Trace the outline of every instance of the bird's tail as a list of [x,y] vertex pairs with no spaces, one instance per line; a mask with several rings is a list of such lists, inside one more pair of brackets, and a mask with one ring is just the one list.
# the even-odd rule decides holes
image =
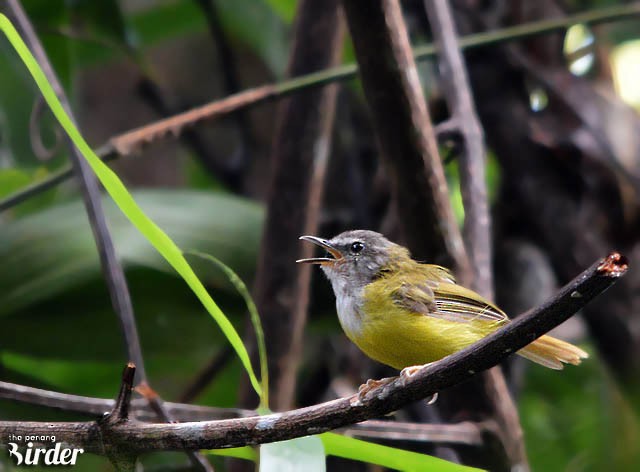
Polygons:
[[563,363],[569,363],[575,365],[580,364],[582,359],[588,358],[588,354],[581,349],[567,342],[552,337],[547,335],[543,335],[532,343],[517,352],[521,356],[546,367],[557,370],[563,369]]

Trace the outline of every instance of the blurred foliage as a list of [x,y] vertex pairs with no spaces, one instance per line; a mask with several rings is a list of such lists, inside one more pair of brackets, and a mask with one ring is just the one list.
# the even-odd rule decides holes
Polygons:
[[[122,337],[105,288],[93,239],[74,185],[69,183],[0,215],[0,321],[0,379],[74,394],[115,397],[124,358]],[[577,369],[568,368],[561,375],[533,366],[528,368],[519,403],[529,455],[534,470],[634,470],[640,460],[640,423],[637,403],[631,406],[595,358]],[[71,99],[79,107],[90,108],[74,87],[77,76],[92,68],[132,61],[139,71],[153,77],[157,74],[149,61],[150,52],[169,47],[180,39],[207,36],[207,24],[196,2],[184,0],[143,1],[25,0],[24,4]],[[106,198],[105,205],[118,254],[126,269],[151,385],[167,400],[176,399],[193,378],[227,342],[190,291]],[[193,159],[182,169],[189,189],[136,190],[135,200],[181,247],[214,254],[251,283],[263,220],[262,208],[250,200],[218,192],[193,190],[212,187],[213,178]],[[34,156],[28,129],[36,91],[4,38],[0,47],[0,198],[60,167],[67,159],[64,149],[46,163]],[[256,61],[275,80],[284,76],[290,45],[289,32],[297,4],[294,0],[214,0],[223,32],[232,50],[242,59]],[[246,324],[245,307],[223,274],[206,263],[194,262],[198,272],[240,332]],[[235,358],[198,397],[199,404],[234,407],[243,371]],[[0,415],[5,419],[72,419],[72,415],[0,400]],[[624,22],[605,28],[606,37],[617,43],[638,39],[638,31]],[[456,162],[446,166],[458,220],[463,219]],[[102,458],[84,454],[77,470],[109,470],[109,464]],[[46,111],[39,126],[45,143],[53,143],[56,124]],[[335,319],[313,319],[309,336],[326,336],[326,325],[338,330]],[[149,456],[144,464],[153,465],[184,461],[184,455],[173,453]],[[500,180],[500,169],[491,155],[487,175],[493,199]],[[575,10],[618,3],[612,0],[568,1]],[[353,51],[347,38],[345,61],[353,62]],[[263,80],[247,76],[244,86],[259,85]],[[636,59],[626,59],[621,61],[627,66]],[[223,459],[217,459],[216,466],[224,467]]]
[[564,464],[563,470],[572,471],[586,470],[593,471],[601,470],[632,471],[640,459],[640,419],[608,374],[605,365],[597,358],[592,358],[578,369],[565,369],[561,375],[551,376],[543,369],[533,365],[529,370],[525,389],[518,401],[523,426],[526,432],[525,439],[533,470],[558,470],[558,464]]

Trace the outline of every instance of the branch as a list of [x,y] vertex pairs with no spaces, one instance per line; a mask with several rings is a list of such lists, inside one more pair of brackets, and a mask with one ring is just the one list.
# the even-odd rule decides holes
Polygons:
[[[165,137],[179,135],[185,127],[193,126],[202,121],[213,119],[269,101],[308,89],[354,78],[358,72],[357,66],[353,64],[320,71],[278,83],[245,90],[186,112],[153,123],[112,138],[95,152],[105,161],[128,155],[148,144]],[[640,15],[640,4],[632,3],[627,5],[616,6],[554,19],[538,21],[492,31],[468,35],[460,38],[458,45],[462,51],[517,40],[562,30],[576,23],[593,24],[623,20]],[[0,212],[8,209],[43,191],[50,189],[72,176],[72,167],[66,167],[52,174],[46,179],[12,194],[0,201]],[[416,61],[428,60],[437,53],[433,43],[413,48],[413,54]]]
[[[470,286],[489,299],[493,299],[493,281],[491,231],[485,170],[486,160],[484,134],[476,112],[465,62],[459,47],[456,29],[448,0],[425,0],[425,5],[436,46],[439,51],[439,69],[443,88],[451,115],[450,121],[456,124],[463,142],[463,151],[460,156],[459,164],[462,196],[465,211],[464,230],[464,241],[470,259],[473,275]],[[487,441],[484,449],[485,455],[497,462],[499,457],[504,457],[502,466],[505,470],[519,466],[528,469],[526,453],[519,416],[502,371],[497,367],[485,373],[464,389],[455,389],[448,401],[439,408],[454,416],[459,415],[461,409],[469,409],[469,391],[475,396],[476,407],[474,413],[497,423],[500,433],[495,441]],[[496,446],[503,449],[498,454],[491,446]]]
[[463,422],[455,424],[427,424],[393,421],[369,420],[343,429],[339,432],[347,435],[365,439],[371,439],[403,441],[426,442],[480,446],[482,442],[482,433],[485,428],[482,424],[471,422]]
[[[236,61],[228,40],[223,29],[216,0],[195,0],[202,11],[206,20],[216,53],[218,65],[218,72],[222,70],[223,91],[224,95],[230,95],[241,90]],[[239,189],[242,183],[240,178],[247,165],[248,155],[254,144],[250,128],[250,122],[248,114],[243,111],[238,111],[234,117],[235,126],[239,136],[240,145],[227,160],[227,174],[236,178],[235,188]]]
[[[4,382],[0,382],[0,399],[21,402],[89,416],[100,416],[109,411],[113,410],[115,406],[115,401],[111,399],[103,399],[62,393]],[[165,402],[164,406],[168,413],[178,421],[199,421],[215,419],[226,419],[256,415],[253,410],[246,410],[230,408],[221,408],[191,405],[179,403]],[[147,399],[134,399],[131,403],[131,411],[136,419],[143,421],[159,421],[159,417],[149,405]]]
[[449,200],[446,180],[430,118],[428,113],[415,62],[412,56],[408,35],[398,0],[387,0],[365,4],[356,0],[343,0],[346,15],[360,70],[360,76],[378,138],[387,166],[403,236],[415,258],[434,261],[453,268],[462,280],[468,279],[469,263]]
[[[174,424],[142,424],[129,422],[113,426],[107,439],[114,443],[109,445],[138,453],[155,451],[211,449],[233,447],[277,441],[319,433],[390,413],[410,403],[424,398],[468,379],[477,373],[496,365],[508,356],[561,323],[618,280],[627,270],[626,258],[614,252],[604,259],[600,260],[564,287],[551,299],[544,304],[524,314],[478,342],[442,360],[426,366],[409,379],[399,378],[385,386],[370,391],[361,399],[356,395],[282,413],[238,419]],[[62,423],[1,421],[0,426],[0,437],[5,438],[10,434],[29,435],[50,435],[55,433],[58,440],[97,454],[103,453],[104,446],[96,432],[96,422],[70,422]]]
[[464,143],[464,150],[460,159],[460,167],[461,189],[465,212],[464,229],[464,240],[474,274],[471,287],[489,299],[493,299],[490,224],[485,172],[486,158],[483,131],[476,113],[464,60],[458,44],[458,39],[448,0],[425,0],[425,5],[438,54],[439,70],[442,84],[453,122],[457,125]]
[[127,421],[129,418],[129,414],[131,398],[133,387],[133,382],[136,368],[134,364],[130,362],[125,368],[123,372],[122,379],[121,388],[117,398],[113,409],[105,421],[114,422],[118,422]]
[[[403,441],[438,442],[472,445],[480,444],[479,436],[485,428],[482,424],[467,422],[456,424],[424,424],[394,421],[383,421],[371,420],[343,429],[342,433],[356,437]],[[104,399],[59,393],[0,381],[0,399],[8,400],[47,407],[64,411],[96,417],[102,416],[106,411],[114,411],[116,402],[111,399]],[[180,403],[165,402],[164,405],[168,412],[179,422],[216,420],[255,416],[255,411],[230,408],[221,408],[189,405]],[[160,419],[143,398],[131,401],[131,412],[138,421],[156,421]]]

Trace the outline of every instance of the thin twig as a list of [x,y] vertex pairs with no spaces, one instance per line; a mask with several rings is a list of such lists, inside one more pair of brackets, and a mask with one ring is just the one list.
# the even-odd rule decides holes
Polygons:
[[472,267],[473,277],[470,286],[489,299],[493,299],[490,225],[485,171],[486,159],[483,131],[476,113],[464,60],[460,50],[452,14],[448,0],[425,0],[425,5],[438,53],[438,61],[442,85],[451,114],[451,118],[459,128],[460,134],[464,142],[463,152],[460,158],[461,191],[465,210],[464,241]]
[[[438,52],[438,59],[441,82],[451,115],[451,120],[459,127],[459,134],[463,141],[463,149],[459,161],[461,191],[465,212],[463,237],[472,267],[471,287],[489,299],[493,298],[492,246],[486,180],[486,156],[483,130],[476,112],[465,62],[459,47],[455,24],[448,0],[425,0],[425,7]],[[452,399],[445,407],[455,408],[454,415],[467,406],[469,390],[473,392],[474,402],[481,402],[484,412],[475,410],[474,414],[484,414],[484,417],[493,419],[499,426],[500,434],[497,441],[491,443],[503,448],[506,454],[499,454],[487,447],[487,456],[505,456],[505,469],[512,469],[517,466],[524,469],[529,469],[518,412],[501,370],[497,367],[487,372]]]
[[[484,426],[470,422],[455,424],[424,424],[390,421],[369,420],[340,431],[345,434],[365,438],[377,438],[394,441],[438,442],[477,445],[481,442],[478,438]],[[77,413],[93,417],[99,417],[115,409],[115,400],[105,399],[66,394],[3,382],[0,382],[0,399],[8,400],[47,407],[68,412]],[[179,422],[205,421],[255,416],[256,412],[252,410],[228,409],[167,402],[163,405]],[[149,407],[147,402],[144,398],[131,401],[131,412],[138,421],[156,421],[160,419]]]
[[478,446],[482,444],[482,425],[474,422],[464,422],[453,424],[427,424],[393,421],[370,420],[339,430],[346,435],[366,439],[377,439],[385,441],[398,441],[425,442],[443,444],[458,444],[472,446]]
[[81,447],[88,452],[103,454],[105,446],[116,447],[125,452],[141,453],[154,451],[211,449],[233,447],[284,440],[331,430],[390,413],[408,404],[464,381],[481,371],[491,367],[564,321],[613,284],[627,271],[626,259],[615,252],[606,258],[598,261],[559,291],[552,299],[528,312],[471,346],[425,367],[408,379],[400,377],[383,387],[371,390],[362,399],[355,395],[304,408],[263,416],[227,420],[172,424],[139,424],[129,422],[113,426],[105,438],[95,434],[96,422],[68,422],[58,423],[46,422],[0,421],[0,437],[7,437],[11,434],[39,436],[56,434],[57,441],[64,441],[72,447]]
[[[100,416],[114,409],[116,402],[112,399],[104,399],[68,394],[19,385],[7,382],[0,382],[0,399],[41,406],[58,410],[90,416]],[[191,405],[179,403],[165,402],[163,407],[178,421],[199,421],[217,419],[228,419],[255,415],[254,410],[245,410],[233,408],[221,408]],[[136,418],[141,421],[157,421],[161,419],[149,405],[147,400],[141,398],[132,400],[131,405],[131,411]]]
[[[116,425],[129,422],[129,411],[135,373],[135,365],[129,361],[123,372],[121,387],[113,409],[110,413],[103,416],[98,422],[98,424],[106,438],[111,433],[111,429]],[[105,453],[115,467],[118,472],[134,472],[137,458],[137,454],[115,447],[106,446]]]
[[107,417],[106,421],[115,422],[127,421],[129,418],[129,413],[136,367],[132,362],[128,363],[123,372],[121,387],[113,409]]
[[[358,72],[356,65],[351,64],[309,74],[275,84],[249,89],[166,119],[161,120],[112,138],[96,152],[105,161],[131,154],[143,146],[163,137],[179,135],[183,127],[193,126],[203,120],[209,120],[275,99],[308,89],[354,78]],[[627,5],[615,6],[555,19],[548,19],[491,31],[468,35],[460,38],[459,47],[463,50],[489,46],[509,41],[513,41],[561,30],[578,23],[593,24],[624,20],[640,14],[640,4],[633,3]],[[42,181],[31,185],[7,197],[0,201],[0,212],[8,209],[43,191],[50,189],[72,176],[72,169],[68,167],[61,169]],[[415,61],[421,61],[429,59],[437,53],[433,43],[413,48]],[[119,143],[119,149],[114,147],[114,143]]]

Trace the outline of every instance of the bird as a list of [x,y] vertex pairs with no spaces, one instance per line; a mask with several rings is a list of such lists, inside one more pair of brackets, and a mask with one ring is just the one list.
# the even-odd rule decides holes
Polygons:
[[[401,375],[409,377],[425,365],[439,360],[472,344],[510,322],[509,317],[493,303],[472,290],[458,284],[451,271],[441,266],[418,262],[412,258],[408,249],[389,240],[380,233],[367,230],[349,230],[329,239],[306,235],[299,238],[327,250],[325,256],[301,259],[295,262],[319,265],[331,284],[336,298],[336,310],[341,325],[347,337],[370,358],[401,371]],[[576,346],[548,335],[543,335],[516,353],[520,356],[548,368],[559,370],[566,364],[577,365],[589,355]]]

